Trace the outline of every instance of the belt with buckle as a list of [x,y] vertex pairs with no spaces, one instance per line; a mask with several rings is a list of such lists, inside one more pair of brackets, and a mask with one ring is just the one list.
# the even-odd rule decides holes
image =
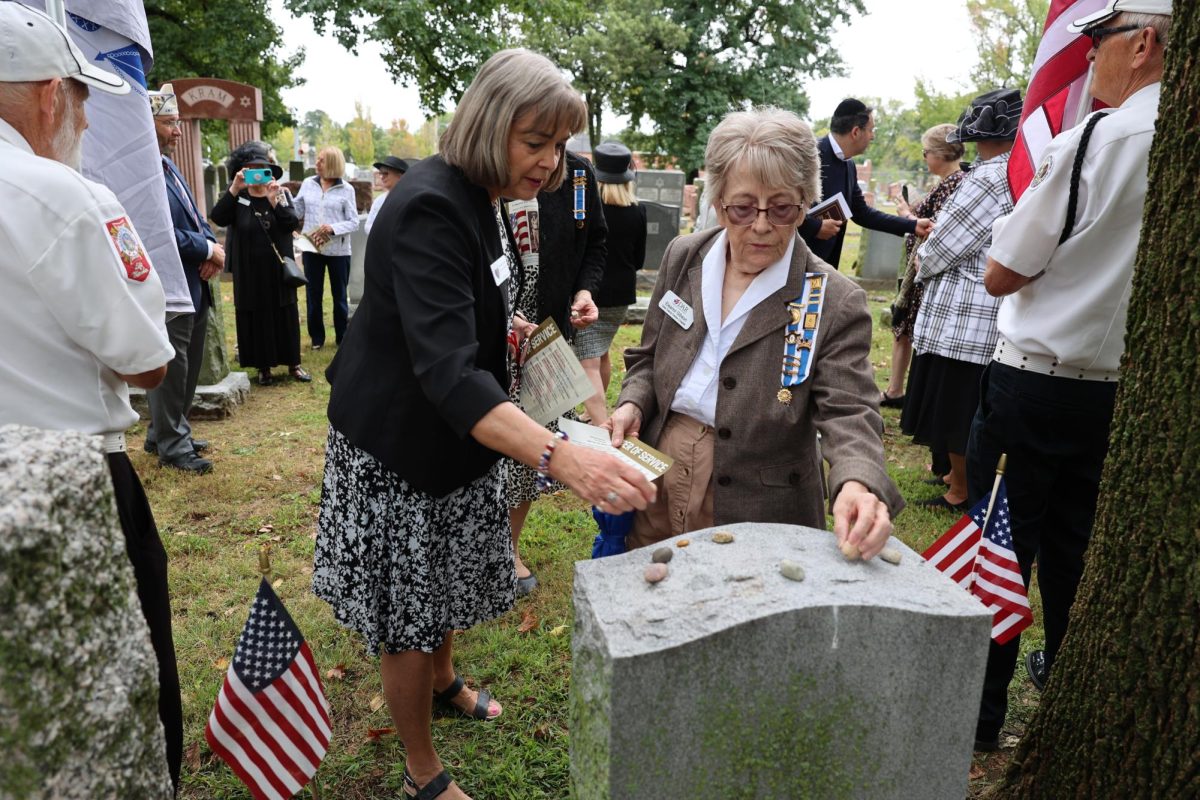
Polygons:
[[1106,382],[1117,382],[1119,372],[1112,370],[1085,369],[1063,364],[1052,356],[1026,353],[1015,346],[1012,342],[1001,336],[998,340],[992,360],[1017,369],[1052,376],[1083,380]]

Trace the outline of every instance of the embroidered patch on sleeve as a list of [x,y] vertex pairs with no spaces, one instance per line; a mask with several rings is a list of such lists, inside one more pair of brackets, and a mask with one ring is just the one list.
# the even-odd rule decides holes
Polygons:
[[1053,167],[1053,156],[1047,156],[1038,168],[1032,180],[1029,188],[1033,188],[1037,186],[1048,177]]
[[151,264],[139,236],[127,217],[118,217],[103,223],[129,280],[143,283],[151,271]]

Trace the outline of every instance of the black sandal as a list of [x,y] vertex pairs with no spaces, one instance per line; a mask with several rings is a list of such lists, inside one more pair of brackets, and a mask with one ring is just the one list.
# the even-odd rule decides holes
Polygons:
[[308,383],[312,381],[311,375],[304,370],[300,365],[289,368],[289,375],[295,380],[299,382]]
[[490,721],[498,718],[499,714],[491,718],[488,713],[492,698],[488,692],[482,689],[478,690],[476,705],[472,712],[466,712],[451,702],[463,690],[465,683],[461,676],[456,675],[454,680],[448,688],[440,692],[434,691],[433,700],[448,709],[481,721]]
[[263,386],[268,386],[276,384],[276,378],[271,373],[269,369],[265,370],[260,370],[257,380],[258,385]]
[[[405,796],[414,800],[432,800],[443,794],[453,781],[448,772],[444,770],[436,776],[423,787],[418,787],[415,781],[405,768],[403,779]],[[410,788],[414,793],[408,793]]]

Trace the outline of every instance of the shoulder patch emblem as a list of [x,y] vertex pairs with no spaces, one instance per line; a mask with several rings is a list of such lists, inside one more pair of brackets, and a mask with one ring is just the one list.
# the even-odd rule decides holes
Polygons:
[[129,280],[143,283],[151,272],[151,264],[139,236],[127,217],[119,217],[103,223]]
[[1047,156],[1038,168],[1032,180],[1029,188],[1033,188],[1037,186],[1048,177],[1053,168],[1053,156]]

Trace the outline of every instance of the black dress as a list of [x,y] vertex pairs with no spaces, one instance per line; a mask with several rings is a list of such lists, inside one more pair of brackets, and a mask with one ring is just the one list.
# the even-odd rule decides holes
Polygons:
[[264,370],[277,366],[292,366],[300,364],[300,332],[296,290],[283,284],[283,268],[278,255],[287,256],[293,253],[292,233],[300,227],[293,206],[280,203],[273,208],[267,198],[253,197],[244,190],[237,198],[226,191],[214,206],[210,215],[212,221],[226,228],[226,266],[233,276],[238,362],[242,367]]

